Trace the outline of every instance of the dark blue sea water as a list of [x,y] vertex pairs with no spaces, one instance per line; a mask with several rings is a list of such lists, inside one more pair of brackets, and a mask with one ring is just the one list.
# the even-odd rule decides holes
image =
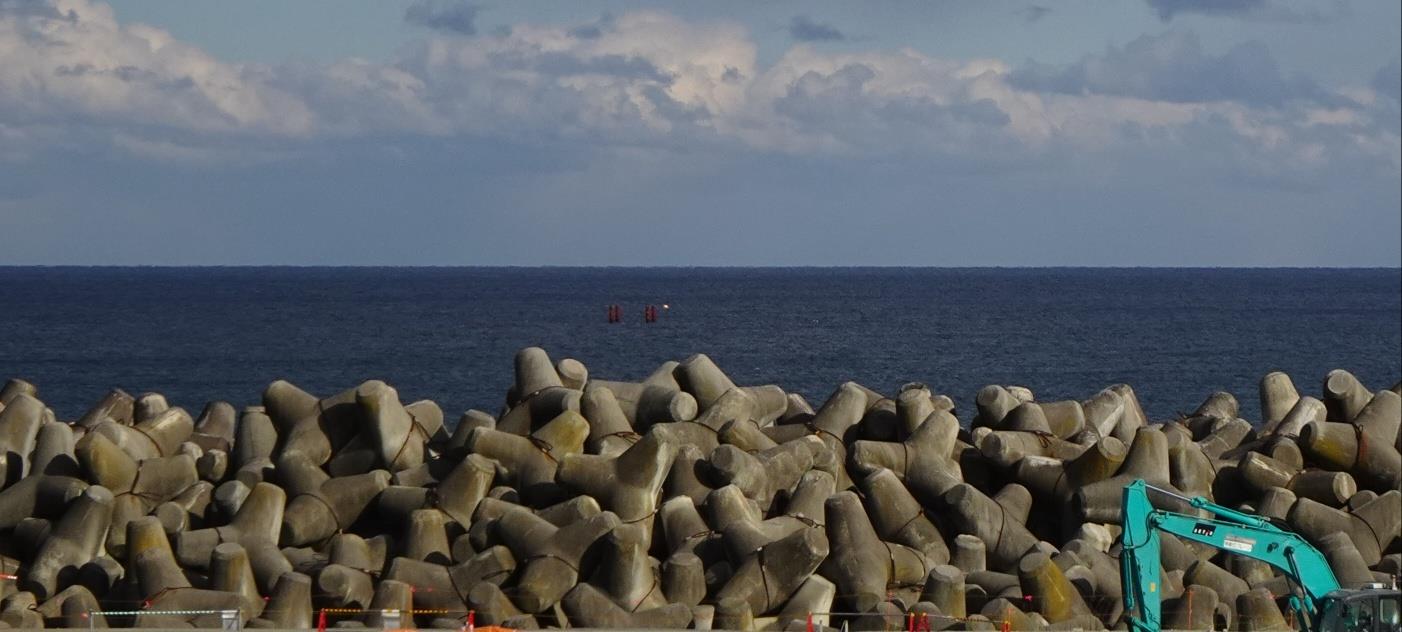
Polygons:
[[[556,358],[577,357],[598,377],[639,380],[663,361],[705,351],[740,384],[776,383],[819,404],[845,379],[889,393],[906,381],[920,381],[955,398],[967,422],[977,388],[990,383],[1026,385],[1042,399],[1083,398],[1114,382],[1130,382],[1155,420],[1190,411],[1213,390],[1236,393],[1249,420],[1258,418],[1257,382],[1276,368],[1291,373],[1302,392],[1317,394],[1327,370],[1347,367],[1372,389],[1388,388],[1402,377],[1402,270],[998,269],[746,269],[0,268],[0,377],[19,376],[37,383],[42,398],[64,419],[75,418],[113,386],[137,393],[156,390],[195,413],[211,398],[252,405],[271,379],[286,378],[317,394],[330,394],[372,377],[388,380],[407,400],[429,398],[441,404],[452,421],[466,407],[496,412],[512,379],[512,355],[520,346],[542,345]],[[659,323],[642,324],[644,304],[670,304]],[[606,324],[605,304],[624,305],[626,323]]]

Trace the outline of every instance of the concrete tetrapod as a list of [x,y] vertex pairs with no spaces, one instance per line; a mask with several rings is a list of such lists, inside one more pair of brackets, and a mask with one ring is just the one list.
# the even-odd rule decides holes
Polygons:
[[350,432],[343,431],[341,440],[335,445],[323,426],[320,404],[316,397],[284,380],[277,380],[268,385],[262,395],[263,408],[276,427],[279,437],[274,453],[278,460],[295,456],[301,457],[318,466],[325,464],[331,457],[335,449],[349,439]]
[[1198,442],[1183,442],[1169,447],[1170,483],[1176,488],[1188,495],[1212,498],[1215,494],[1219,469],[1214,459],[1207,454]]
[[755,618],[746,600],[735,598],[729,599],[719,599],[715,601],[712,629],[723,630],[755,630]]
[[398,623],[400,627],[413,624],[412,619],[408,619],[408,612],[413,609],[413,587],[406,583],[387,578],[379,584],[363,617],[365,627],[373,629],[391,629],[396,627],[386,611],[395,611],[399,612]]
[[660,524],[667,544],[667,549],[673,556],[683,553],[693,554],[702,559],[708,587],[714,586],[729,578],[731,571],[723,535],[713,531],[702,518],[694,501],[685,496],[677,496],[664,503],[659,513]]
[[581,583],[569,591],[561,600],[561,604],[572,622],[587,628],[612,629],[685,629],[691,622],[693,617],[691,609],[684,604],[675,603],[637,611],[628,611],[621,607],[601,591],[590,584]]
[[1052,559],[1060,565],[1065,563],[1068,555],[1089,571],[1089,590],[1078,589],[1094,612],[1100,614],[1102,622],[1110,624],[1119,619],[1123,611],[1123,587],[1120,580],[1118,561],[1086,540],[1074,539],[1064,545],[1061,554]]
[[1209,560],[1197,560],[1191,564],[1182,577],[1182,584],[1187,585],[1199,584],[1213,589],[1219,598],[1219,604],[1227,610],[1227,621],[1236,621],[1236,610],[1237,598],[1250,590],[1249,584],[1244,580],[1236,576]]
[[847,454],[846,444],[848,432],[861,421],[868,407],[869,399],[867,390],[854,382],[847,382],[840,386],[823,405],[807,425],[827,444],[830,451],[837,456],[838,470],[833,473],[839,489],[845,489],[851,486],[852,482],[846,470]]
[[679,552],[669,556],[662,566],[661,588],[668,603],[683,603],[693,607],[699,605],[706,595],[707,589],[704,564],[700,557],[690,552]]
[[215,547],[211,558],[209,579],[211,590],[241,595],[242,601],[241,609],[250,617],[257,617],[262,613],[265,603],[259,592],[247,551],[241,545],[234,543],[223,543]]
[[45,407],[42,402],[28,393],[18,392],[0,411],[0,489],[19,481],[29,473],[29,456],[33,450],[40,428],[43,423]]
[[458,586],[449,567],[439,564],[417,560],[405,557],[394,557],[382,578],[401,582],[416,588],[413,592],[413,603],[416,609],[441,609],[455,611],[463,609],[463,594],[471,585]]
[[519,400],[524,400],[545,389],[555,387],[563,387],[563,382],[545,350],[538,347],[527,347],[518,351],[514,358],[515,392]]
[[276,543],[282,526],[286,494],[281,488],[269,483],[258,483],[252,489],[228,525],[189,531],[179,534],[176,540],[176,552],[182,564],[195,568],[206,568],[215,547],[222,542],[237,542],[252,550],[254,542]]
[[987,567],[993,570],[1008,570],[1014,568],[1026,553],[1037,544],[1037,538],[1030,533],[1023,524],[1009,517],[1005,508],[970,485],[961,483],[947,491],[941,499],[947,510],[948,522],[956,532],[975,536],[986,545],[992,543],[986,550]]
[[1380,493],[1402,487],[1402,457],[1396,448],[1373,437],[1361,427],[1349,423],[1329,422],[1313,422],[1301,428],[1299,441],[1301,449],[1309,459],[1327,469],[1352,473],[1361,487],[1374,490]]
[[412,512],[405,526],[402,555],[410,559],[425,561],[436,564],[445,565],[451,562],[451,549],[448,539],[446,527],[445,514],[435,509],[422,509]]
[[121,389],[112,389],[96,404],[85,412],[73,425],[84,430],[104,421],[108,421],[128,425],[133,424],[135,400],[132,396]]
[[938,565],[932,569],[927,576],[920,597],[921,601],[933,604],[941,615],[961,619],[967,615],[964,574],[959,568],[948,565]]
[[710,454],[709,461],[712,478],[720,485],[735,485],[762,508],[767,509],[772,505],[776,495],[790,491],[797,485],[804,474],[813,468],[818,456],[827,456],[827,448],[822,440],[812,435],[807,435],[798,439],[783,443],[753,455],[733,445],[720,445]]
[[1324,554],[1341,586],[1347,588],[1360,588],[1374,581],[1373,576],[1354,543],[1346,533],[1332,533],[1323,537],[1319,543],[1319,548]]
[[591,384],[583,388],[580,412],[590,422],[590,432],[586,442],[586,448],[590,453],[602,456],[616,456],[626,450],[638,440],[639,436],[633,429],[633,425],[621,407],[613,392],[609,389],[597,384]]
[[75,447],[76,440],[72,429],[69,425],[61,423],[43,423],[36,438],[34,450],[30,455],[30,472],[54,475],[73,476],[82,476],[82,472],[76,456]]
[[722,540],[733,559],[744,559],[757,549],[810,525],[807,521],[790,516],[777,516],[768,520],[761,520],[763,513],[755,502],[745,497],[737,486],[728,485],[712,492],[708,497],[705,504],[709,511],[709,525],[724,525],[721,529]]
[[311,600],[312,579],[306,575],[296,572],[287,572],[279,578],[267,604],[260,616],[250,621],[249,628],[304,629],[313,627],[313,610]]
[[958,462],[951,459],[959,429],[958,421],[951,412],[944,410],[934,410],[900,443],[889,442],[859,441],[854,442],[850,458],[857,473],[866,474],[879,468],[891,469],[900,479],[906,479],[914,469],[936,469],[953,478],[959,478]]
[[695,354],[680,362],[673,370],[672,374],[680,388],[689,393],[695,398],[699,411],[703,412],[727,392],[737,387],[724,372],[705,354]]
[[178,446],[192,435],[194,428],[194,421],[187,412],[180,408],[170,408],[150,419],[128,426],[110,422],[101,423],[93,427],[89,432],[102,434],[107,437],[138,461],[175,454]]
[[536,614],[544,611],[557,601],[578,582],[581,559],[588,548],[598,539],[622,523],[612,512],[605,512],[564,528],[557,527],[525,510],[508,511],[497,521],[495,530],[501,539],[524,565],[513,600],[524,612]]
[[717,435],[718,441],[723,444],[729,444],[750,453],[757,453],[777,446],[779,442],[764,432],[752,418],[737,419],[724,423]]
[[1263,424],[1269,425],[1281,421],[1300,400],[1300,395],[1289,375],[1283,372],[1276,371],[1263,376],[1259,384],[1259,393]]
[[188,455],[150,458],[141,461],[129,485],[113,489],[115,495],[111,529],[108,534],[106,545],[114,554],[120,555],[125,543],[125,525],[132,519],[150,514],[160,504],[172,499],[199,480],[194,460]]
[[363,432],[368,432],[377,448],[382,466],[392,473],[423,464],[429,433],[401,404],[396,390],[383,382],[372,379],[356,389],[356,401],[364,411],[366,426]]
[[[598,380],[593,380],[585,387],[585,400],[589,400],[589,392],[594,389],[604,389],[610,394],[631,430],[645,431],[654,424],[689,421],[695,419],[700,410],[697,400],[693,395],[678,388],[675,384],[670,386],[645,382],[641,383]],[[590,409],[598,409],[599,401],[589,404]],[[602,393],[596,393],[595,398],[605,397]],[[586,414],[593,421],[594,417]],[[581,410],[586,409],[582,403]]]
[[[283,516],[277,541],[286,546],[301,546],[320,541],[351,527],[381,491],[388,487],[391,474],[384,470],[376,470],[369,473],[335,478],[329,478],[322,474],[319,483],[310,476],[297,486],[301,491],[289,501]],[[313,468],[318,474],[322,471]]]
[[1059,504],[1068,503],[1073,492],[1084,486],[1113,476],[1123,464],[1128,451],[1123,443],[1113,437],[1105,437],[1090,446],[1074,459],[1064,461],[1050,457],[1028,456],[1019,461],[1015,470],[1016,480],[1040,496],[1048,498]]
[[850,491],[842,491],[826,500],[826,527],[831,552],[823,563],[821,572],[837,584],[840,599],[857,612],[867,612],[885,600],[888,587],[895,585],[915,586],[922,582],[933,564],[920,552],[902,545],[884,542],[880,539],[865,512],[857,495]]
[[1322,423],[1327,420],[1327,408],[1322,401],[1311,396],[1306,395],[1301,397],[1279,422],[1265,424],[1260,431],[1264,434],[1286,437],[1297,437],[1305,425],[1317,422]]
[[271,419],[261,406],[245,408],[240,415],[235,434],[236,438],[231,455],[231,467],[236,471],[260,459],[269,459],[276,448],[277,436],[276,428]]
[[657,510],[659,494],[672,466],[679,445],[666,426],[655,426],[637,442],[616,457],[582,454],[571,454],[561,458],[556,476],[558,481],[598,500],[601,507],[613,512],[625,523],[646,521],[646,532],[650,541],[651,523],[650,518]]
[[[1182,494],[1171,483],[1169,451],[1165,434],[1156,428],[1140,426],[1135,433],[1133,441],[1123,463],[1114,476],[1086,485],[1071,495],[1072,510],[1080,522],[1109,523],[1118,523],[1121,518],[1122,490],[1130,481],[1142,479],[1152,485]],[[1183,512],[1193,511],[1183,503],[1169,502],[1163,495],[1155,494],[1150,497],[1157,507]]]
[[[174,588],[150,598],[146,603],[150,603],[135,617],[134,628],[220,628],[223,624],[221,611],[239,611],[242,599],[236,594],[204,589],[187,588]],[[248,613],[238,612],[242,626],[248,623]]]
[[1353,421],[1358,414],[1367,404],[1373,396],[1372,392],[1366,387],[1351,373],[1342,369],[1335,369],[1327,374],[1323,383],[1323,400],[1328,410],[1328,421],[1347,422]]
[[555,368],[563,386],[576,390],[582,390],[588,381],[588,369],[581,361],[571,358],[563,358],[556,363]]
[[1033,607],[1051,623],[1057,623],[1092,614],[1083,597],[1066,577],[1061,568],[1055,564],[1047,554],[1038,551],[1029,553],[1020,560],[1017,567],[1018,578],[1023,594],[1030,596]]
[[703,502],[713,487],[700,479],[710,467],[705,456],[697,446],[685,443],[679,446],[671,468],[664,482],[663,496],[667,498],[675,498],[679,496],[686,496],[698,504]]
[[935,564],[948,563],[950,554],[943,535],[923,511],[920,505],[891,470],[882,468],[875,471],[861,479],[860,484],[866,499],[866,506],[879,536],[885,541],[903,544],[922,552],[929,561]]
[[559,461],[570,455],[582,453],[589,430],[589,423],[575,411],[565,411],[527,437],[489,428],[475,428],[465,444],[469,452],[479,454],[500,464],[506,480],[526,498],[532,500],[563,500],[555,480]]
[[32,593],[21,592],[8,596],[0,605],[0,623],[10,627],[24,629],[37,629],[43,627],[43,621],[39,617],[36,600]]
[[161,393],[147,392],[137,397],[134,406],[132,424],[138,424],[156,417],[170,408],[168,401]]
[[496,419],[488,413],[474,409],[469,409],[463,413],[443,450],[444,454],[459,456],[465,453],[467,438],[474,429],[479,427],[496,428]]
[[1065,460],[1074,459],[1086,450],[1086,446],[1060,439],[1043,432],[1033,432],[1017,430],[994,430],[986,433],[978,440],[977,447],[987,461],[1000,468],[1012,468],[1023,458],[1031,455],[1049,457]]
[[986,563],[986,546],[983,540],[974,535],[966,534],[961,534],[954,537],[949,564],[967,572],[983,571],[987,570]]
[[793,623],[805,623],[810,615],[815,626],[830,626],[830,614],[833,610],[837,588],[835,584],[817,573],[808,577],[793,594],[785,604],[776,617],[779,626],[783,628]]
[[758,549],[742,563],[718,594],[717,599],[740,599],[747,603],[751,612],[760,615],[767,614],[787,601],[829,554],[829,542],[820,528],[804,528]]
[[477,625],[504,626],[516,625],[529,629],[536,629],[538,625],[533,617],[520,611],[497,585],[483,582],[473,586],[469,591],[466,598],[466,604],[474,610]]
[[1164,629],[1189,630],[1223,629],[1214,620],[1218,607],[1218,594],[1212,589],[1202,585],[1194,584],[1185,588],[1184,594],[1177,598],[1165,601],[1163,607],[1163,625]]
[[462,459],[444,479],[437,485],[434,496],[436,507],[464,528],[471,526],[472,522],[471,518],[480,502],[485,498],[492,487],[496,473],[496,464],[489,459],[477,454],[471,454]]
[[[840,620],[855,628],[906,627],[905,612],[930,614],[934,628],[997,629],[994,621],[1048,629],[1121,624],[1117,532],[1120,485],[1130,476],[1259,514],[1282,518],[1323,550],[1342,581],[1356,585],[1402,567],[1398,546],[1402,494],[1385,486],[1402,416],[1396,390],[1368,393],[1349,374],[1331,374],[1321,399],[1299,394],[1282,374],[1262,379],[1264,427],[1253,428],[1230,393],[1212,393],[1189,417],[1149,425],[1132,389],[1118,384],[1081,401],[1039,401],[1023,386],[984,388],[974,429],[962,431],[951,400],[919,384],[904,384],[891,398],[851,381],[840,386],[818,411],[776,386],[738,387],[706,358],[666,363],[641,382],[605,382],[571,359],[552,364],[542,350],[523,351],[500,428],[491,415],[470,410],[451,437],[441,430],[442,410],[430,402],[401,403],[370,382],[322,400],[283,380],[269,385],[258,408],[210,402],[190,429],[189,415],[157,394],[110,393],[75,424],[59,423],[30,388],[13,387],[3,437],[26,445],[6,461],[23,474],[0,490],[0,571],[21,577],[0,582],[0,622],[37,625],[39,615],[76,622],[75,613],[150,599],[152,608],[239,608],[252,617],[266,595],[317,606],[461,612],[471,607],[507,626],[676,625],[801,629],[809,611],[865,613]],[[1185,626],[1244,624],[1253,588],[1285,592],[1284,580],[1268,567],[1165,535],[1162,541],[1166,621],[1182,615]],[[215,624],[213,617],[146,614],[143,625]],[[422,453],[406,462],[383,449],[397,431]],[[110,524],[84,518],[110,489]],[[424,614],[412,624],[461,625],[451,615]],[[1098,615],[1065,614],[1070,593]],[[775,561],[792,544],[804,564]],[[827,557],[797,544],[826,539]],[[249,626],[273,625],[280,615],[268,611]],[[389,623],[374,615],[337,626]],[[301,591],[292,573],[315,579]],[[345,510],[336,494],[355,496]]]
[[1295,629],[1287,624],[1271,592],[1264,588],[1255,588],[1236,597],[1237,629],[1243,632],[1282,632]]
[[86,588],[80,585],[72,585],[46,600],[35,609],[38,614],[47,625],[57,620],[60,625],[52,627],[104,629],[108,627],[105,615],[102,614],[102,607],[96,596]]
[[514,359],[515,381],[508,393],[507,402],[508,409],[498,421],[497,426],[501,430],[521,435],[529,434],[542,424],[567,410],[580,411],[580,390],[566,388],[547,353],[538,347],[526,347],[517,352]]
[[78,569],[91,560],[102,550],[104,537],[111,521],[114,500],[111,492],[102,486],[90,486],[70,506],[41,545],[20,585],[42,600],[52,595],[60,589],[59,584],[70,585],[75,582]]
[[650,538],[645,528],[637,524],[624,523],[614,528],[603,539],[603,548],[593,582],[619,606],[629,612],[650,609],[667,604],[662,589],[662,578],[655,561],[648,556],[647,550]]
[[560,386],[546,388],[517,403],[501,414],[495,425],[496,429],[516,435],[529,435],[551,420],[567,412],[579,413],[581,406],[582,392]]
[[169,542],[157,518],[151,517],[142,517],[127,523],[126,569],[136,584],[141,599],[148,599],[167,590],[179,588],[190,588],[191,584],[177,563]]
[[1398,447],[1399,439],[1402,434],[1402,397],[1391,391],[1378,391],[1353,420],[1354,425],[1380,442]]

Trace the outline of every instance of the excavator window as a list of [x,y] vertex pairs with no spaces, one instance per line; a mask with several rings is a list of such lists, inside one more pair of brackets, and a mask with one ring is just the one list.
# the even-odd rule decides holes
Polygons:
[[1353,604],[1339,598],[1326,598],[1323,603],[1320,627],[1320,632],[1354,632],[1356,628],[1356,622]]
[[1399,603],[1402,599],[1397,595],[1383,595],[1379,601],[1379,621],[1381,630],[1397,630],[1402,623],[1402,619],[1399,618]]
[[1371,599],[1361,599],[1352,603],[1355,609],[1354,625],[1350,629],[1360,632],[1373,632],[1374,612],[1374,605]]

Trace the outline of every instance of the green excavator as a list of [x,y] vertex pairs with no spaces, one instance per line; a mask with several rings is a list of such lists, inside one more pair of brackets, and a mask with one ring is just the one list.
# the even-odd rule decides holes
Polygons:
[[[1131,629],[1137,632],[1159,632],[1161,628],[1160,557],[1159,531],[1265,562],[1284,574],[1296,592],[1289,597],[1289,605],[1304,632],[1399,632],[1399,590],[1376,585],[1352,589],[1342,589],[1323,553],[1299,536],[1278,526],[1269,519],[1220,506],[1203,497],[1190,498],[1137,480],[1126,486],[1123,493],[1123,522],[1121,564],[1125,612]],[[1207,518],[1158,509],[1149,501],[1149,491],[1167,495],[1195,509],[1204,510],[1215,517]]]

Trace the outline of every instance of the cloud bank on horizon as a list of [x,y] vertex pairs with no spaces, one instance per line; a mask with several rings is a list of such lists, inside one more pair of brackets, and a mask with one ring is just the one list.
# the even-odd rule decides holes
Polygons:
[[[409,3],[402,19],[423,34],[391,59],[267,64],[221,59],[175,33],[119,18],[109,5],[90,0],[0,0],[0,219],[0,263],[39,264],[971,265],[1396,265],[1402,260],[1402,135],[1398,57],[1373,59],[1373,81],[1345,86],[1282,67],[1267,48],[1248,39],[1224,51],[1211,50],[1176,18],[1190,14],[1239,14],[1216,19],[1327,19],[1262,0],[1223,3],[1147,0],[1166,26],[1084,54],[1070,63],[932,56],[912,48],[869,45],[845,26],[799,12],[781,27],[792,40],[773,60],[762,60],[756,34],[732,20],[686,18],[664,10],[632,10],[585,22],[522,22],[490,29],[479,5],[446,1]],[[1038,28],[1056,18],[1056,10],[1035,6],[1007,13],[1009,28]]]

